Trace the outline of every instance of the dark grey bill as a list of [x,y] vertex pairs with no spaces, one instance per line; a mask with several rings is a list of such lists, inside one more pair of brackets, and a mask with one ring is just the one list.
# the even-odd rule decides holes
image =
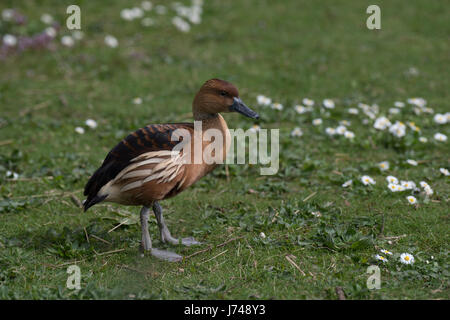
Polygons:
[[232,105],[230,107],[230,111],[232,112],[234,111],[242,114],[246,116],[251,118],[258,119],[259,117],[259,115],[244,104],[240,98],[238,98],[234,97],[234,101]]

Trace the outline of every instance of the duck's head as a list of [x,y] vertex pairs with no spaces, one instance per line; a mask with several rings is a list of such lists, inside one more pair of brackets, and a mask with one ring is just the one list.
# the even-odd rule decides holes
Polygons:
[[240,98],[237,88],[232,84],[226,81],[218,79],[211,79],[204,83],[195,97],[193,103],[193,110],[194,118],[199,120],[224,112],[237,112],[251,118],[258,119],[259,115],[244,104]]

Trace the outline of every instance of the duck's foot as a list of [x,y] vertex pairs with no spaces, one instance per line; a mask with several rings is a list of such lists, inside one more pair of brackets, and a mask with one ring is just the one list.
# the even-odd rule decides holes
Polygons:
[[179,239],[172,237],[170,232],[166,224],[162,213],[162,209],[161,207],[157,201],[156,200],[153,204],[153,210],[157,220],[160,231],[161,236],[161,240],[165,243],[170,243],[176,245],[181,244],[187,246],[198,245],[203,244],[192,237],[185,238]]
[[154,248],[151,250],[151,254],[157,258],[167,261],[172,262],[176,262],[181,261],[183,257],[173,252]]

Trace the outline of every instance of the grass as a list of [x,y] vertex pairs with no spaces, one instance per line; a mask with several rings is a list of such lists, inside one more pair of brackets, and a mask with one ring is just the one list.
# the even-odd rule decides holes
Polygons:
[[[0,60],[0,299],[130,299],[337,299],[336,287],[341,287],[348,299],[449,299],[448,257],[449,181],[438,169],[449,166],[449,142],[435,142],[433,136],[437,131],[450,136],[449,125],[436,125],[431,114],[416,115],[409,104],[397,115],[387,114],[394,102],[418,96],[425,98],[436,113],[448,111],[449,13],[440,1],[380,1],[382,29],[374,32],[365,28],[367,1],[211,1],[205,1],[201,24],[192,26],[190,33],[179,32],[170,22],[171,13],[160,16],[151,11],[156,25],[146,28],[137,21],[120,20],[120,9],[139,5],[140,1],[109,1],[107,6],[99,2],[76,1],[82,9],[83,39],[68,49],[55,40],[55,50],[31,50]],[[97,206],[85,214],[78,206],[84,184],[109,151],[125,134],[149,123],[191,121],[191,100],[203,82],[215,76],[236,83],[246,104],[256,106],[256,95],[263,94],[284,105],[283,112],[255,106],[262,118],[257,122],[262,128],[280,128],[280,171],[274,176],[259,176],[259,166],[230,165],[228,175],[222,166],[185,192],[162,203],[169,228],[175,236],[193,236],[206,244],[196,247],[167,246],[159,242],[156,220],[152,218],[149,229],[156,247],[168,248],[186,256],[208,249],[179,263],[168,263],[138,255],[140,233],[137,208],[114,205]],[[0,9],[15,7],[29,18],[25,27],[0,25],[0,34],[32,34],[45,28],[38,18],[46,11],[63,23],[66,6],[75,1],[2,1]],[[398,138],[362,123],[365,114],[349,115],[346,110],[360,102],[377,105],[391,120],[414,121],[429,142],[418,142],[419,135],[408,128],[406,137]],[[429,199],[417,194],[419,204],[410,206],[404,198],[411,193],[391,193],[386,187],[385,177],[392,174],[402,180],[427,181],[435,192]],[[329,138],[324,132],[326,127],[336,127],[344,119],[351,122],[349,129],[357,134],[353,141],[341,137]],[[76,263],[81,269],[81,291],[66,289],[67,267]],[[381,290],[368,290],[366,268],[374,263],[381,268]],[[314,112],[298,115],[292,107],[306,96],[316,101]],[[250,128],[254,123],[233,113],[225,117],[231,128]],[[80,136],[73,130],[90,117],[100,125]],[[336,108],[324,114],[316,105],[326,97],[336,100]],[[382,247],[394,253],[386,264],[373,259]],[[398,256],[405,251],[415,256],[414,265],[400,265]],[[113,34],[119,41],[118,48],[108,48],[103,41],[105,34]],[[367,173],[378,182],[373,186],[363,186],[358,179]],[[301,127],[305,135],[299,138],[289,136],[293,127]],[[389,160],[391,169],[381,173],[376,163]],[[20,173],[16,181],[5,176],[8,170]],[[323,118],[323,126],[310,125],[314,118]],[[353,178],[353,187],[342,189],[341,184]],[[408,158],[420,161],[417,167],[404,163]],[[136,96],[143,99],[141,106],[131,103]],[[112,231],[127,216],[130,221]],[[318,211],[323,215],[317,218],[310,213]]]

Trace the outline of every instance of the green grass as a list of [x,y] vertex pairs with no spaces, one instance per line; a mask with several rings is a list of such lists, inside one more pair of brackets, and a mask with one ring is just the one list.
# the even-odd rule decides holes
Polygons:
[[[409,104],[397,116],[387,114],[394,102],[423,96],[436,113],[448,112],[450,15],[443,1],[380,1],[382,29],[374,32],[365,28],[367,1],[224,1],[205,1],[202,23],[183,34],[170,23],[173,12],[161,17],[152,12],[156,25],[145,29],[138,20],[129,22],[119,19],[121,9],[139,5],[140,1],[109,1],[107,6],[98,1],[80,1],[84,39],[67,49],[56,40],[55,50],[28,51],[0,62],[0,299],[111,298],[202,299],[337,299],[336,287],[342,287],[348,299],[448,299],[449,179],[438,172],[441,167],[449,168],[449,142],[434,142],[433,135],[438,131],[450,137],[449,126],[434,123],[432,114],[416,115]],[[168,225],[175,236],[194,236],[205,244],[197,247],[166,246],[160,242],[155,218],[150,221],[150,232],[156,245],[188,256],[211,245],[211,249],[178,263],[168,263],[139,255],[140,226],[134,222],[109,232],[124,216],[138,217],[139,208],[114,205],[97,206],[84,214],[72,197],[82,200],[82,187],[113,146],[127,133],[150,123],[191,121],[191,102],[201,83],[215,76],[236,83],[243,100],[262,115],[257,123],[263,128],[280,128],[280,170],[276,176],[259,176],[259,166],[229,165],[229,177],[222,166],[185,192],[162,203]],[[46,11],[63,23],[66,6],[75,1],[2,1],[0,8],[16,7],[29,18],[27,26],[19,28],[0,24],[0,34],[33,34],[45,28],[38,18]],[[367,116],[348,114],[346,110],[360,102],[380,105],[380,112],[392,120],[415,121],[428,143],[418,142],[418,135],[409,130],[400,140],[361,122]],[[386,187],[385,177],[392,174],[402,180],[427,181],[435,191],[429,200],[418,194],[418,206],[409,205],[405,197],[411,193],[391,193]],[[357,135],[353,142],[343,138],[329,138],[324,132],[326,127],[336,127],[344,119],[352,122],[349,128]],[[81,291],[66,289],[67,267],[76,263],[81,269]],[[366,287],[368,265],[380,265],[382,289],[370,291]],[[284,104],[283,112],[255,106],[258,93]],[[315,112],[299,115],[292,108],[306,96],[316,101]],[[236,114],[225,115],[230,128],[249,128],[255,123]],[[73,130],[90,117],[100,125],[80,136]],[[326,98],[334,98],[337,107],[326,115],[316,105]],[[374,256],[383,248],[393,252],[388,263],[376,262]],[[411,266],[399,264],[399,253],[413,253],[416,262]],[[104,45],[105,34],[117,36],[120,45],[114,49]],[[358,182],[365,173],[376,179],[376,185],[368,187]],[[305,135],[299,138],[289,137],[293,127],[301,127]],[[381,173],[376,163],[388,159],[391,169]],[[6,177],[7,169],[21,174],[16,182]],[[311,126],[311,120],[320,117],[325,122],[319,127]],[[406,158],[421,161],[417,167],[405,164]],[[353,186],[345,190],[340,184],[353,178]],[[141,106],[131,103],[134,97],[144,98]],[[418,75],[411,74],[410,68],[417,68]],[[320,210],[320,219],[311,215]],[[299,267],[292,266],[286,255]],[[236,237],[224,246],[217,246]]]

